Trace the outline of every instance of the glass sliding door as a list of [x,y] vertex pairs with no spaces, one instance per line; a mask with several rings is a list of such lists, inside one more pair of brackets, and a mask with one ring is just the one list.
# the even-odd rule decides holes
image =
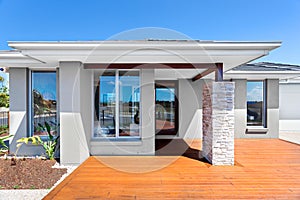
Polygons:
[[156,104],[155,108],[156,126],[156,135],[176,135],[178,130],[178,108],[177,91],[178,93],[177,81],[157,81],[156,83],[155,90],[155,94]]
[[139,71],[132,71],[115,70],[111,71],[105,71],[101,73],[95,72],[94,81],[95,87],[95,98],[94,133],[94,137],[124,138],[125,137],[139,137],[139,118],[140,93],[139,86],[140,88]]
[[102,74],[102,75],[98,77],[96,90],[95,95],[95,104],[96,122],[95,127],[97,128],[95,131],[94,136],[97,137],[101,136],[110,137],[115,137],[116,135],[116,86],[115,81],[116,77],[114,71],[107,71]]
[[119,130],[119,136],[139,136],[139,106],[140,98],[139,100],[140,94],[139,88],[140,84],[139,77],[139,72],[137,71],[120,71],[119,74]]
[[56,81],[57,79],[55,71],[32,71],[31,74],[31,111],[30,109],[31,115],[31,121],[30,119],[31,127],[31,135],[48,136],[48,134],[40,125],[44,126],[46,121],[50,126],[51,130],[51,134],[57,136],[57,125],[58,127],[57,118],[57,88]]

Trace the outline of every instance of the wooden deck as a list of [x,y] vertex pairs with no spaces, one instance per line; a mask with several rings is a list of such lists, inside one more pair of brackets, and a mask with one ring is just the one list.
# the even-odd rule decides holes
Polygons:
[[[195,159],[194,155],[190,156],[187,152],[184,156],[154,156],[110,157],[91,157],[79,167],[68,177],[51,192],[44,199],[204,199],[208,198],[221,199],[300,199],[300,145],[294,144],[277,139],[237,139],[235,142],[235,158],[236,162],[235,166],[212,166],[205,162]],[[201,148],[200,141],[194,141],[190,146],[190,151],[192,154],[196,152]]]

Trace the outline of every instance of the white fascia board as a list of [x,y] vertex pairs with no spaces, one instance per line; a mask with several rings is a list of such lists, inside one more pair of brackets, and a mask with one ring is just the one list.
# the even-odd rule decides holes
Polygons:
[[85,49],[89,50],[96,49],[121,49],[144,48],[172,49],[174,49],[224,49],[258,49],[271,50],[281,46],[281,42],[214,42],[180,41],[105,41],[83,42],[14,42],[12,41],[7,43],[12,48],[20,50],[31,49],[63,49],[67,50],[76,49]]
[[273,79],[281,79],[279,80],[286,79],[292,79],[296,77],[300,76],[300,73],[254,73],[244,74],[246,73],[240,74],[235,74],[225,73],[224,75],[224,79],[239,79],[256,80]]
[[139,49],[126,50],[120,49],[112,49],[106,50],[102,49],[86,50],[81,49],[81,50],[73,50],[56,49],[58,50],[53,49],[41,50],[22,50],[22,54],[23,53],[27,55],[42,56],[76,56],[74,55],[83,56],[118,56],[122,55],[133,56],[168,56],[172,55],[187,56],[246,56],[244,55],[250,56],[267,55],[269,51],[265,50],[208,50],[204,49],[190,50],[177,49],[179,50],[157,49],[141,48]]

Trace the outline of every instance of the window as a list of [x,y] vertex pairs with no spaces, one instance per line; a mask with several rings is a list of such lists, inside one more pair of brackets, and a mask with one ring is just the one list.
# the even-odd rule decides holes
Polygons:
[[117,70],[113,71],[95,72],[94,83],[95,87],[95,104],[94,127],[94,137],[122,138],[129,137],[139,137],[140,127],[139,129],[140,113],[139,114],[140,106],[140,84],[139,71],[134,70],[130,71]]
[[156,81],[155,88],[155,98],[156,100],[155,105],[156,131],[156,135],[177,135],[178,127],[178,99],[177,101],[178,86],[177,81],[167,80],[169,81]]
[[266,115],[265,108],[265,85],[264,81],[248,81],[247,84],[247,125],[250,126],[260,126],[264,127],[265,125],[265,113]]
[[31,114],[30,126],[31,130],[31,135],[48,136],[48,133],[39,126],[39,124],[44,125],[46,121],[51,127],[51,133],[56,136],[57,134],[57,105],[56,72],[50,72],[32,71],[31,74],[31,99],[30,97],[31,102],[31,106],[30,110]]

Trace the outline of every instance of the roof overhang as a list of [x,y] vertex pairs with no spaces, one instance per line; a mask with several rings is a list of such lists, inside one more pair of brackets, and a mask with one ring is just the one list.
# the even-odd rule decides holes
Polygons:
[[37,60],[31,57],[23,55],[21,52],[15,51],[0,51],[0,67],[27,67],[32,65],[43,64],[43,62]]
[[281,79],[279,80],[288,79],[292,79],[300,76],[300,71],[235,71],[231,70],[233,71],[227,71],[224,75],[224,79],[242,79],[255,80],[274,79]]
[[[282,42],[235,42],[203,41],[169,40],[171,41],[142,40],[140,41],[102,41],[80,42],[8,42],[9,47],[19,50],[23,56],[32,58],[34,62],[39,61],[39,63],[23,63],[20,67],[26,66],[32,68],[51,67],[56,68],[60,62],[67,61],[78,61],[86,64],[89,63],[223,63],[224,71],[230,70],[232,68],[256,59],[266,55],[272,50],[280,46]],[[10,65],[12,62],[7,62],[8,67],[13,67],[17,65]]]

